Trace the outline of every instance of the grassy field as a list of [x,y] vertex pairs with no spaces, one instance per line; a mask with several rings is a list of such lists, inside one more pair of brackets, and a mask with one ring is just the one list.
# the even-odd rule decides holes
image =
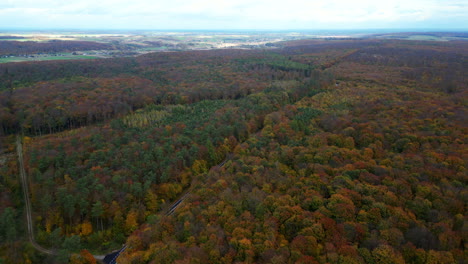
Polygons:
[[36,57],[32,58],[28,57],[16,57],[0,58],[0,63],[16,62],[31,61],[37,61],[58,60],[66,60],[87,59],[92,59],[101,58],[96,56],[80,55],[67,55],[65,56],[52,56]]

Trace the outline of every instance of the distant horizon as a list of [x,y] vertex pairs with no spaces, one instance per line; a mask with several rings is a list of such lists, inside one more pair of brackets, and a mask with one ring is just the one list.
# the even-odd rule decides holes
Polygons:
[[0,33],[6,31],[17,31],[34,32],[43,31],[54,32],[52,31],[61,32],[77,32],[81,31],[92,32],[148,32],[264,32],[279,33],[288,32],[293,33],[298,32],[310,33],[317,32],[315,33],[336,32],[346,32],[367,33],[371,32],[386,33],[409,33],[413,32],[415,33],[419,32],[424,33],[451,32],[468,32],[468,28],[358,28],[354,29],[350,28],[337,29],[339,28],[307,29],[297,29],[293,28],[289,29],[248,29],[250,28],[243,29],[220,29],[214,28],[186,29],[182,28],[166,29],[142,29],[134,28],[136,29],[124,28],[119,29],[117,28],[37,28],[31,27],[1,28],[0,26]]
[[210,30],[272,31],[337,30],[396,29],[403,32],[407,29],[459,30],[468,30],[468,2],[464,0],[389,0],[378,2],[371,0],[331,0],[327,1],[311,0],[238,0],[234,1],[222,0],[173,0],[169,1],[153,0],[80,0],[71,1],[49,0],[2,0],[0,4],[0,25],[6,28],[52,30],[62,29],[67,30],[91,30],[95,29],[114,30]]

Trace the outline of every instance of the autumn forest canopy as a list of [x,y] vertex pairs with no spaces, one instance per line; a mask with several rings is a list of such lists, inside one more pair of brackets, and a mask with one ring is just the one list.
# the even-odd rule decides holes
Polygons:
[[[360,39],[284,41],[259,49],[221,49],[150,53],[138,56],[101,59],[0,63],[0,263],[95,263],[93,256],[109,253],[124,244],[128,246],[119,258],[121,263],[466,263],[468,226],[466,213],[467,197],[468,124],[467,97],[468,41],[418,41],[368,38]],[[16,135],[20,136],[29,188],[35,239],[39,245],[56,253],[50,255],[40,253],[29,243],[25,207],[15,146]],[[108,43],[59,41],[40,45],[23,41],[20,47],[28,52],[110,49]],[[6,54],[18,53],[18,41],[0,41],[0,50]],[[184,196],[174,213],[166,214],[171,204]]]

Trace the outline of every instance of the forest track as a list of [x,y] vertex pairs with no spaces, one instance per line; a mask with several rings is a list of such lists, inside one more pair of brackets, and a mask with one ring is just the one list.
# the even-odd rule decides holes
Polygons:
[[174,212],[187,196],[188,195],[190,194],[190,190],[189,190],[180,198],[174,202],[172,204],[169,209],[166,213],[165,215],[168,216],[173,214]]
[[[192,183],[188,190],[172,203],[169,207],[169,209],[164,210],[166,211],[165,216],[169,216],[173,214],[175,211],[182,203],[191,193],[194,184]],[[222,168],[226,163],[226,162],[232,158],[232,153],[228,153],[227,155],[226,153],[226,158],[220,163],[211,167],[210,170],[213,168],[217,167]],[[201,185],[205,185],[207,183],[204,183]]]
[[36,241],[34,235],[31,204],[29,196],[29,190],[27,178],[24,163],[22,147],[21,138],[18,134],[16,140],[16,147],[18,156],[19,168],[20,179],[22,186],[26,212],[27,227],[29,240],[33,247],[37,250],[45,254],[50,255],[56,255],[56,253],[52,250],[47,249],[39,245]]
[[[39,245],[36,241],[34,235],[33,223],[32,218],[32,211],[31,204],[29,196],[29,188],[27,176],[24,165],[23,150],[21,141],[21,137],[17,134],[16,141],[16,147],[18,158],[20,179],[22,186],[26,212],[28,235],[29,240],[33,247],[40,252],[49,255],[58,255],[54,250],[47,249]],[[171,204],[165,215],[167,216],[172,215],[182,202],[189,196],[191,192],[191,187],[190,189],[181,196],[181,197]],[[223,167],[230,158],[230,154],[228,154],[226,158],[220,163],[212,167]],[[96,260],[103,261],[106,255],[92,255]],[[126,248],[126,246],[123,247]]]
[[[21,141],[21,137],[17,134],[16,141],[16,147],[18,156],[19,168],[20,180],[22,185],[23,193],[25,204],[28,232],[28,237],[31,244],[35,249],[42,253],[49,255],[58,255],[54,250],[47,249],[39,245],[35,239],[33,225],[31,204],[29,196],[29,188],[26,171],[25,172],[23,153],[22,145]],[[105,255],[93,255],[96,260],[102,261],[105,257]]]

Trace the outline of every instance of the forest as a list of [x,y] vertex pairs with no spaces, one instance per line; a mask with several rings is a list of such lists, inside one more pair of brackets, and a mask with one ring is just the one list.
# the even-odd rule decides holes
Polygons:
[[[74,51],[91,50],[112,49],[111,45],[102,43],[87,41],[74,41],[54,40],[46,42],[22,41],[3,41],[0,37],[0,56],[5,55],[20,55],[27,54],[46,53],[69,52]],[[7,37],[10,38],[16,38],[14,37]]]
[[[468,128],[467,97],[468,41],[443,42],[370,39],[345,39],[341,40],[302,40],[279,42],[276,49],[229,49],[150,53],[135,57],[87,60],[4,63],[0,67],[0,263],[97,263],[93,255],[107,254],[125,244],[127,248],[118,258],[119,263],[353,263],[466,263],[468,229],[466,209],[467,202]],[[18,161],[15,145],[16,134],[21,137],[36,243],[55,252],[49,256],[39,252],[29,243]],[[185,198],[173,213],[167,214],[170,205],[181,197]]]

